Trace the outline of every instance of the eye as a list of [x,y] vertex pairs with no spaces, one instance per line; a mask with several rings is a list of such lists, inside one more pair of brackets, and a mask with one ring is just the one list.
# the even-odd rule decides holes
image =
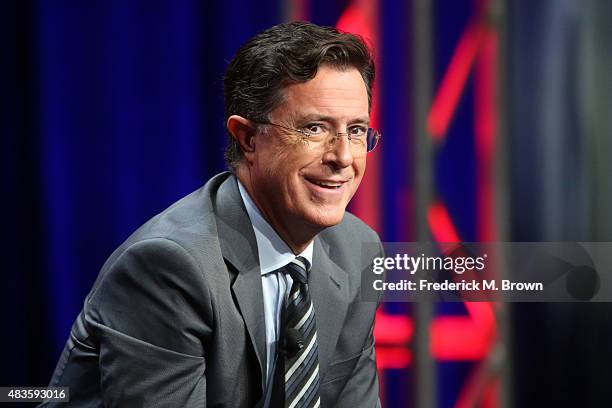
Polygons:
[[364,126],[359,125],[357,126],[353,126],[348,129],[348,134],[352,137],[363,137],[365,136],[367,132],[367,128]]
[[323,125],[319,124],[309,124],[305,126],[304,125],[303,130],[306,132],[311,135],[321,135],[326,133],[327,131],[325,127]]

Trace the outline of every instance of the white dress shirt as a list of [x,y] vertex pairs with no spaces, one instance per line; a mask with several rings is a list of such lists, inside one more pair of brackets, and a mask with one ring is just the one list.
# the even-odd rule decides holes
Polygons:
[[242,184],[238,182],[239,190],[254,230],[258,251],[261,272],[263,296],[267,354],[266,369],[266,401],[264,406],[268,407],[270,401],[275,362],[277,343],[279,336],[280,318],[283,305],[283,299],[286,292],[293,282],[290,276],[283,274],[275,273],[278,269],[288,264],[297,256],[303,256],[312,266],[313,246],[313,240],[302,253],[295,255],[267,221],[266,221]]

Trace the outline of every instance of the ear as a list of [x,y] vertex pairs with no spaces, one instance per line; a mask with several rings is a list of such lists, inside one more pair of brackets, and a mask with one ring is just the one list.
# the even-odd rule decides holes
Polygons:
[[250,162],[255,149],[255,128],[250,120],[238,115],[231,115],[228,119],[226,124],[228,131],[237,142],[246,159]]

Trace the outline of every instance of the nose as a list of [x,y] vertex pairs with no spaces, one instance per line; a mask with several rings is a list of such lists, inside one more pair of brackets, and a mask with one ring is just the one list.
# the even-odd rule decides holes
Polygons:
[[350,148],[350,142],[346,134],[340,133],[334,138],[330,147],[323,155],[323,161],[325,164],[329,164],[337,168],[346,168],[353,164],[354,158]]

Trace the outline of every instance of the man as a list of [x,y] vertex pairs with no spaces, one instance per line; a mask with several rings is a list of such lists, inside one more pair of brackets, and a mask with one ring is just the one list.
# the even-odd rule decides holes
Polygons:
[[361,273],[369,268],[371,257],[363,256],[362,245],[375,243],[377,256],[382,250],[375,232],[344,210],[364,175],[367,152],[374,148],[380,135],[368,126],[374,66],[368,49],[358,37],[308,23],[287,23],[270,28],[243,45],[229,65],[224,82],[227,129],[230,136],[226,157],[231,171],[215,176],[201,189],[179,201],[136,231],[105,263],[75,323],[51,381],[51,386],[69,386],[72,406],[223,407],[370,407],[379,406],[373,332],[376,303],[360,299]]

